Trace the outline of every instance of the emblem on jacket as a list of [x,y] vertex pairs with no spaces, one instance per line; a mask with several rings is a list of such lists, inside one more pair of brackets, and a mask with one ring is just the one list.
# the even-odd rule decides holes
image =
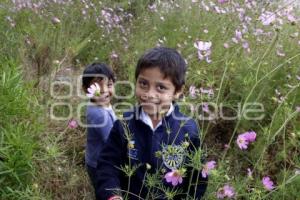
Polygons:
[[175,170],[179,169],[182,164],[184,160],[184,158],[185,152],[183,147],[179,145],[165,145],[167,146],[163,146],[162,153],[162,157],[164,165],[165,165],[168,169]]
[[135,142],[134,140],[130,140],[128,143],[128,155],[130,159],[138,160],[138,151],[135,147]]

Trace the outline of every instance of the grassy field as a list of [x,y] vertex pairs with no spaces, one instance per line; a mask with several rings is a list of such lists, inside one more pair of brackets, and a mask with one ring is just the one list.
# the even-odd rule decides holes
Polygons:
[[[201,129],[201,153],[207,161],[215,161],[216,165],[209,170],[209,185],[204,199],[228,198],[247,199],[298,200],[300,196],[300,7],[294,0],[280,2],[276,1],[236,0],[130,0],[104,1],[88,0],[75,1],[69,0],[2,0],[0,4],[1,27],[0,32],[0,165],[0,199],[6,200],[21,199],[93,199],[93,193],[84,166],[85,128],[81,126],[75,128],[68,126],[69,120],[73,119],[84,123],[84,104],[87,100],[81,90],[80,76],[84,67],[94,61],[107,62],[116,72],[118,81],[134,82],[134,69],[138,58],[145,50],[157,46],[165,46],[175,48],[182,53],[188,64],[188,71],[184,96],[178,103],[186,114],[197,120]],[[114,103],[134,104],[130,85],[119,82],[116,92],[118,96],[129,96],[125,99],[115,98]],[[245,133],[256,133],[255,140],[245,138]],[[231,196],[224,192],[229,188],[235,194]],[[116,112],[121,113],[122,107],[116,107]],[[205,167],[196,162],[194,166]]]

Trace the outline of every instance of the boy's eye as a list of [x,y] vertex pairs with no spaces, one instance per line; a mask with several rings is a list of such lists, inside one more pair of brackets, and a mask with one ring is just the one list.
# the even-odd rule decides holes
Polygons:
[[157,87],[159,91],[163,91],[167,89],[164,85],[158,85]]
[[111,80],[108,80],[107,83],[107,87],[112,88],[114,84],[115,83]]
[[143,88],[147,87],[147,82],[142,80],[141,80],[138,82],[141,87]]

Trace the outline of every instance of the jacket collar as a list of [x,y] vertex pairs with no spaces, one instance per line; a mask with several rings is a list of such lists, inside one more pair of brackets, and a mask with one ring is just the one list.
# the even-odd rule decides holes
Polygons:
[[[158,126],[154,129],[152,126],[152,122],[149,116],[148,116],[150,121],[151,123],[151,127],[148,122],[144,122],[145,116],[141,116],[143,111],[141,106],[140,105],[136,105],[133,109],[126,112],[124,112],[123,116],[126,121],[134,119],[134,120],[138,120],[141,121],[146,124],[150,127],[152,131],[156,130],[159,126]],[[171,106],[167,113],[162,120],[163,122],[165,118],[166,121],[169,121],[170,118],[172,118],[172,116],[177,116],[179,113],[179,107],[174,101]],[[146,114],[145,112],[144,114]]]
[[[139,109],[141,110],[138,117],[139,121],[140,120],[150,127],[152,131],[155,131],[158,127],[162,125],[162,120],[155,126],[157,127],[153,127],[153,125],[151,120],[148,114],[144,112],[145,111],[141,108]],[[169,109],[165,115],[164,117],[167,117],[171,115],[174,110],[174,108],[173,104],[171,104]]]

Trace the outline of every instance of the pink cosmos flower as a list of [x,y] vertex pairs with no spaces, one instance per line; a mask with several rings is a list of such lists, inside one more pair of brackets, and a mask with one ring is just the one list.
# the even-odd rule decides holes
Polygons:
[[245,19],[246,22],[249,23],[252,21],[252,18],[248,16],[246,16]]
[[226,185],[222,188],[224,188],[224,193],[228,198],[232,198],[235,194],[234,188],[228,185]]
[[263,25],[267,26],[274,22],[276,19],[276,14],[272,12],[267,11],[263,13],[262,14],[259,18],[261,21]]
[[287,16],[288,21],[292,22],[293,23],[297,21],[297,20],[293,15],[289,14]]
[[198,41],[194,43],[194,47],[198,50],[198,57],[200,61],[201,61],[205,59],[207,63],[210,63],[211,62],[210,57],[211,53],[211,49],[212,43],[209,41],[210,42]]
[[239,29],[235,30],[235,35],[232,39],[233,42],[237,44],[241,42],[242,43],[242,47],[249,53],[250,52],[249,43],[245,40],[243,38],[243,33],[247,32],[248,31],[247,28],[245,30],[244,28],[241,32]]
[[255,141],[256,137],[256,133],[253,131],[247,131],[249,132],[245,132],[244,135],[247,141],[251,142]]
[[235,30],[235,38],[239,41],[243,40],[242,39],[242,32],[239,30]]
[[239,135],[237,139],[237,143],[240,149],[247,149],[248,147],[248,145],[249,143],[244,135]]
[[219,199],[223,199],[227,197],[228,198],[233,198],[235,196],[235,192],[234,188],[229,185],[226,184],[226,185],[221,188],[218,189],[217,194],[217,198]]
[[216,166],[216,162],[214,161],[210,161],[208,162],[203,166],[202,173],[202,177],[205,178],[209,175],[210,171],[211,170],[215,168]]
[[249,49],[249,43],[246,41],[244,41],[242,45],[244,49]]
[[275,188],[274,185],[273,181],[269,178],[271,177],[266,176],[264,178],[263,176],[262,182],[264,186],[265,189],[269,191],[270,191]]
[[248,42],[244,40],[242,44],[242,46],[246,51],[246,52],[250,53],[251,49],[250,51],[249,43]]
[[246,12],[244,8],[236,8],[236,10],[238,13],[238,14],[240,21],[244,21],[245,17],[245,14]]
[[265,34],[263,33],[265,32],[261,29],[255,29],[253,34],[256,36],[261,35]]
[[172,183],[173,186],[175,186],[182,183],[183,179],[182,172],[181,172],[178,170],[173,170],[167,173],[166,174],[164,177],[166,180],[166,182],[171,183]]
[[209,108],[208,103],[203,103],[202,106],[202,110],[207,113],[211,113],[210,112]]
[[197,93],[199,92],[197,88],[196,90],[196,87],[193,85],[191,85],[189,89],[189,93],[191,98],[196,98]]
[[256,133],[253,131],[250,131],[246,132],[242,134],[239,135],[236,142],[237,142],[238,145],[240,149],[246,149],[248,148],[248,144],[251,142],[254,142],[256,138]]
[[229,48],[229,44],[228,43],[225,43],[223,44],[224,48],[227,48],[225,49]]
[[71,119],[68,123],[68,128],[73,129],[77,128],[78,127],[78,123],[77,120],[73,119]]
[[88,91],[87,96],[90,98],[97,96],[100,96],[100,86],[97,84],[99,83],[95,83],[91,85],[87,90]]
[[214,94],[214,93],[213,89],[205,89],[201,87],[200,90],[201,93],[204,94],[208,94],[209,96],[213,96]]
[[156,4],[151,4],[153,5],[149,5],[148,7],[151,12],[156,12],[157,11],[157,7]]

